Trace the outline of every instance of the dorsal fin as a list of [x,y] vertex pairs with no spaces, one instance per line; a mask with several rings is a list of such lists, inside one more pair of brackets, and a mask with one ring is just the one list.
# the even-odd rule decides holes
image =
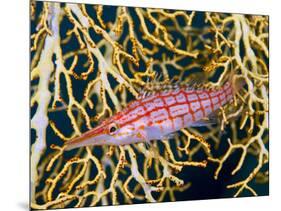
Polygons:
[[147,80],[146,84],[143,86],[139,88],[139,95],[137,99],[141,99],[155,94],[159,92],[167,92],[182,88],[184,89],[195,90],[216,89],[217,89],[217,87],[213,87],[208,81],[206,74],[199,72],[198,73],[194,73],[189,76],[183,81],[182,82],[181,77],[177,78],[177,76],[174,77],[170,80],[163,80],[163,77],[164,78],[162,74],[156,73],[152,80]]
[[149,80],[149,77],[147,80],[145,85],[138,90],[140,90],[139,93],[138,99],[141,99],[152,95],[158,92],[166,90],[171,89],[172,84],[171,83],[167,81],[163,81],[163,75],[157,72],[156,72],[153,78],[154,79]]
[[161,81],[157,82],[150,82],[145,85],[141,90],[139,94],[138,99],[141,99],[155,94],[159,92],[168,91],[166,92],[172,91],[178,88],[179,88],[183,87],[178,83],[173,83],[166,81]]

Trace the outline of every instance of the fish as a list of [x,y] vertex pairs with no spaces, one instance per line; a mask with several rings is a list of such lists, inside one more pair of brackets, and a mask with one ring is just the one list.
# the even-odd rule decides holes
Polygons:
[[153,140],[159,140],[170,137],[182,128],[204,126],[211,123],[205,120],[220,109],[219,108],[233,100],[235,90],[230,79],[225,84],[216,89],[208,88],[197,88],[185,85],[170,85],[168,89],[158,89],[149,93],[145,92],[138,98],[129,103],[125,108],[109,118],[100,123],[99,125],[77,137],[70,140],[65,143],[65,149],[66,151],[85,146],[110,145],[119,146],[140,143],[148,143]]

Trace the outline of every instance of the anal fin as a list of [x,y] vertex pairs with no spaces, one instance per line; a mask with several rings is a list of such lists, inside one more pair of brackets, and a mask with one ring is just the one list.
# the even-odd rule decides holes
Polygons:
[[202,119],[198,121],[194,122],[189,126],[193,127],[202,127],[207,126],[214,125],[219,123],[217,115],[209,115],[211,116]]

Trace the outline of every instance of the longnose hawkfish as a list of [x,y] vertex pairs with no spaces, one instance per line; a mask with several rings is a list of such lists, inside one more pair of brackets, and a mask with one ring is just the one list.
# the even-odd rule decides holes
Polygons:
[[233,99],[234,95],[234,88],[231,81],[227,81],[224,85],[216,89],[206,88],[197,88],[184,85],[171,85],[169,89],[155,91],[149,95],[145,94],[128,104],[127,107],[104,121],[96,127],[71,140],[66,142],[65,151],[84,146],[105,145],[124,145],[143,142],[148,142],[152,140],[160,140],[184,128],[204,125],[202,120],[217,112],[220,108]]

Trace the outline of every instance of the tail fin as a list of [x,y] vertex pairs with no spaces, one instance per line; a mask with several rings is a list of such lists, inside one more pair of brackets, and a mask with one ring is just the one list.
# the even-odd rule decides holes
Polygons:
[[242,88],[246,85],[246,82],[241,78],[237,78],[235,73],[235,69],[233,68],[232,61],[231,62],[231,67],[230,74],[228,78],[228,80],[232,87],[233,93],[235,95],[240,92]]

